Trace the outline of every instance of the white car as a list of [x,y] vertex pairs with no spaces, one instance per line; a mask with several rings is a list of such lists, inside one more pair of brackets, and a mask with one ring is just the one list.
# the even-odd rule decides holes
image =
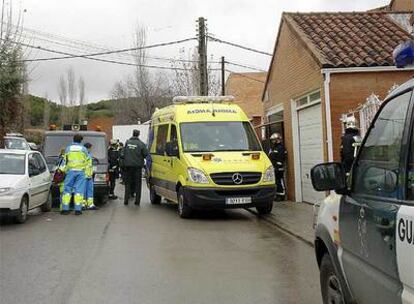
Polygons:
[[13,134],[11,135],[7,135],[4,137],[5,147],[6,149],[23,150],[31,150],[31,148],[29,144],[25,138],[21,136],[16,136]]
[[17,223],[24,223],[27,218],[28,211],[37,207],[41,207],[42,211],[46,212],[51,210],[52,203],[50,190],[52,179],[51,175],[47,168],[45,159],[38,151],[12,150],[2,149],[0,152],[0,215],[4,215],[14,217]]

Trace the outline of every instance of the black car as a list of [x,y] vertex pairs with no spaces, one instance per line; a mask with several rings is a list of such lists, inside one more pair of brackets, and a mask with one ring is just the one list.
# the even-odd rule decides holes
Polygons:
[[[103,203],[107,200],[109,192],[108,164],[107,143],[106,135],[104,132],[88,131],[47,131],[45,134],[42,146],[42,151],[47,163],[50,172],[53,174],[57,167],[61,150],[66,148],[73,140],[73,136],[80,133],[83,137],[83,143],[92,143],[92,148],[91,152],[93,157],[94,173],[94,196],[97,203]],[[53,186],[52,192],[53,200],[55,206],[59,204],[59,191],[56,186]]]

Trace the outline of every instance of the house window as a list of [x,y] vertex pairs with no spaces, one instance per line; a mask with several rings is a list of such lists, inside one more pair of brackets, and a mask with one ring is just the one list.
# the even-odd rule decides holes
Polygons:
[[320,90],[318,90],[306,95],[296,99],[296,107],[299,108],[305,107],[312,104],[317,103],[319,103],[321,100],[321,94]]

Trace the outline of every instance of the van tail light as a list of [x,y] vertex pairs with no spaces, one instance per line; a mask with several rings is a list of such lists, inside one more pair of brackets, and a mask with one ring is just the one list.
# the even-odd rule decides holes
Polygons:
[[110,178],[109,173],[106,173],[106,178],[105,178],[107,185],[109,182]]
[[260,158],[260,153],[254,153],[251,155],[253,160],[259,160]]
[[215,155],[212,154],[203,154],[203,160],[206,161],[211,161],[213,156]]

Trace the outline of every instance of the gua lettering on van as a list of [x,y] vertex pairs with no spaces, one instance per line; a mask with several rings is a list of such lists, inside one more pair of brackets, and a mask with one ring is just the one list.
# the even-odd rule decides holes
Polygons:
[[413,231],[413,222],[414,221],[402,218],[401,218],[398,223],[398,236],[401,242],[406,242],[409,244],[414,244]]

